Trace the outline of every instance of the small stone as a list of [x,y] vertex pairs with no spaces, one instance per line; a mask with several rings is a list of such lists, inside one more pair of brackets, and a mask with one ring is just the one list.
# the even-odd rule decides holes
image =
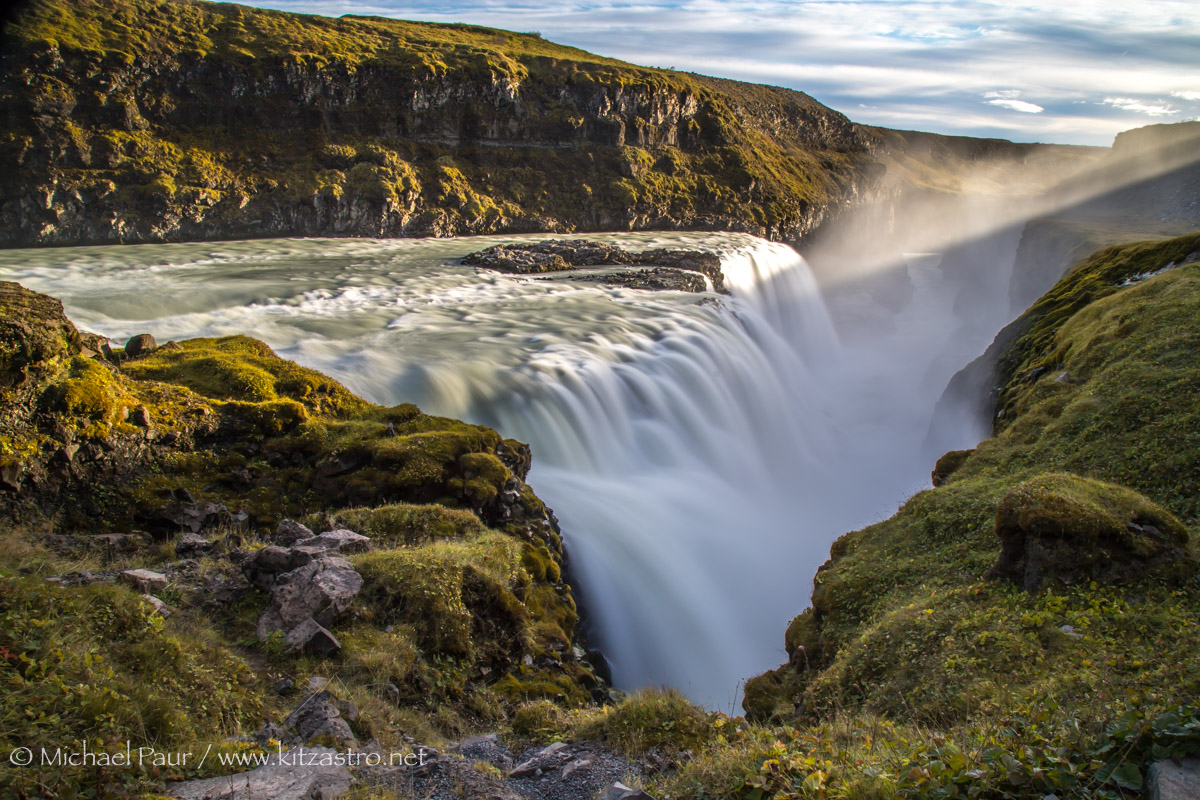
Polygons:
[[340,651],[341,647],[339,640],[329,631],[314,620],[310,618],[305,620],[288,632],[284,638],[284,646],[286,650],[321,657],[329,656]]
[[316,535],[309,528],[291,519],[283,519],[279,524],[272,539],[273,543],[284,547],[288,547],[305,540],[313,539]]
[[1058,629],[1066,635],[1072,638],[1083,638],[1083,634],[1078,633],[1071,625],[1063,625]]
[[176,541],[175,554],[181,558],[194,558],[210,554],[215,547],[215,543],[208,540],[201,536],[191,533],[185,533]]
[[308,690],[311,693],[320,692],[328,686],[329,682],[327,678],[320,676],[311,676],[307,684]]
[[142,598],[152,606],[156,614],[161,617],[166,618],[170,615],[171,611],[165,602],[155,596],[148,594],[143,594]]
[[365,552],[370,548],[370,538],[345,529],[340,529],[319,534],[312,543],[334,549],[341,553],[351,554]]
[[577,759],[567,764],[562,770],[561,776],[564,781],[571,775],[581,770],[584,770],[591,766],[592,761],[587,759]]
[[144,593],[149,594],[160,591],[166,588],[169,582],[165,575],[145,569],[124,570],[120,576],[121,580],[136,589]]
[[651,795],[640,789],[633,789],[620,782],[616,782],[601,796],[601,800],[654,800]]
[[145,428],[151,427],[151,419],[149,411],[143,406],[138,406],[130,413],[129,421],[133,424],[140,427]]
[[130,358],[135,358],[141,355],[149,354],[157,349],[157,344],[153,336],[149,334],[139,334],[130,338],[125,346],[125,355]]
[[533,660],[532,656],[527,654],[523,657],[522,662],[525,666],[533,666]]
[[294,692],[295,688],[295,683],[290,677],[279,682],[275,687],[276,693],[282,696],[288,695]]

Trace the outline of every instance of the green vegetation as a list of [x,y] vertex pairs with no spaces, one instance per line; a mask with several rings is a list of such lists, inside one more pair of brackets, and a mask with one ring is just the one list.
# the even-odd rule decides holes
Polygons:
[[[564,709],[588,704],[598,680],[572,650],[578,616],[569,588],[562,583],[562,548],[551,516],[522,479],[529,467],[528,447],[486,428],[424,414],[412,404],[386,408],[367,403],[324,375],[277,358],[264,343],[243,336],[170,343],[145,356],[84,357],[79,336],[56,302],[11,283],[0,283],[0,386],[4,387],[5,492],[0,546],[0,747],[88,745],[95,752],[124,746],[192,750],[200,742],[234,740],[221,747],[245,748],[264,718],[281,721],[300,698],[281,697],[274,688],[285,677],[300,683],[317,674],[360,708],[355,735],[400,748],[408,735],[428,744],[498,726],[525,700],[548,697]],[[237,563],[264,544],[283,516],[306,520],[319,531],[348,525],[372,538],[372,551],[349,556],[364,584],[336,630],[343,649],[325,658],[287,652],[278,636],[259,641],[256,628],[268,598],[244,583]],[[158,788],[166,779],[195,777],[194,766],[152,770],[22,768],[0,774],[0,794],[29,797],[130,796]],[[115,571],[144,566],[172,575],[158,594],[172,612],[164,620],[136,592],[111,583],[51,584],[46,578]],[[181,562],[176,554],[181,508],[213,508],[202,532],[210,549]],[[96,533],[145,531],[131,546],[106,544]]]

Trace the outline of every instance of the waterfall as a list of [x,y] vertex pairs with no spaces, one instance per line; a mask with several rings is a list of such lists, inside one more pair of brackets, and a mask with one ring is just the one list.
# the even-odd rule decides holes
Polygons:
[[886,335],[838,335],[813,274],[792,248],[741,234],[671,234],[595,236],[625,247],[700,247],[719,252],[730,297],[643,291],[480,272],[456,265],[457,256],[506,239],[358,241],[292,240],[107,248],[8,251],[0,262],[4,276],[62,298],[79,326],[118,338],[150,330],[160,339],[245,333],[264,339],[282,355],[322,370],[377,403],[415,402],[428,412],[468,419],[530,443],[535,457],[528,481],[562,521],[572,579],[589,613],[590,636],[610,661],[617,687],[674,686],[707,706],[737,712],[741,682],[784,661],[783,632],[790,618],[807,605],[814,574],[836,536],[891,513],[899,500],[926,484],[929,466],[919,450],[933,404],[951,372],[983,348],[981,343],[955,337],[944,276],[928,258],[910,268],[915,294],[904,310],[886,312]]

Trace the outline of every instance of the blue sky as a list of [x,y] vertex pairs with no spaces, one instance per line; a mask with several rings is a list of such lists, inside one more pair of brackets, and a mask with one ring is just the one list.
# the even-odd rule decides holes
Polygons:
[[975,136],[994,136],[1016,140],[1108,145],[1117,132],[1142,125],[1200,119],[1200,0],[1061,0],[1051,3],[913,0],[445,0],[254,0],[251,5],[332,16],[366,14],[439,22],[466,22],[520,31],[537,31],[550,40],[635,63],[797,88],[861,123]]

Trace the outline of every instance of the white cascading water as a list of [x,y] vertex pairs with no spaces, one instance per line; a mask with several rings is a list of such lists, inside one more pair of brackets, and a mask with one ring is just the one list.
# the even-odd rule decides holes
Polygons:
[[323,370],[377,403],[416,402],[427,411],[487,424],[534,446],[530,483],[563,523],[574,580],[590,613],[590,632],[611,663],[617,686],[674,685],[708,706],[736,711],[741,681],[783,661],[783,630],[807,603],[813,574],[838,534],[891,514],[899,500],[926,483],[929,467],[919,450],[933,404],[950,374],[987,343],[954,336],[951,295],[934,259],[913,259],[914,300],[889,320],[888,335],[839,336],[807,264],[789,247],[739,234],[618,234],[592,237],[633,249],[662,246],[704,248],[719,252],[731,298],[601,287],[565,280],[508,276],[457,266],[453,259],[491,244],[531,237],[443,240],[290,240],[0,252],[0,276],[61,298],[78,326],[118,338],[147,331],[163,339],[243,333],[264,339],[282,355]]

